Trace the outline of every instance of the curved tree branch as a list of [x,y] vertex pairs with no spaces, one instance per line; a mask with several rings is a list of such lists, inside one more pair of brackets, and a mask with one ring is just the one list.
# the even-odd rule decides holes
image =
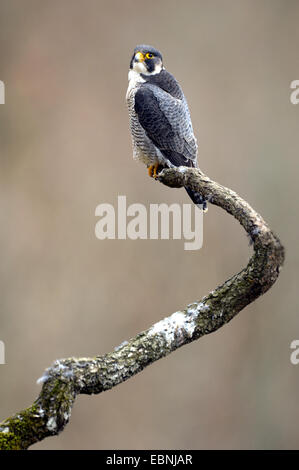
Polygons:
[[42,390],[32,406],[3,421],[0,425],[0,449],[25,449],[49,436],[58,435],[69,421],[74,400],[78,394],[96,394],[108,390],[133,376],[155,361],[165,356],[180,347],[216,330],[229,321],[246,306],[268,290],[275,282],[284,259],[284,250],[279,240],[260,216],[243,200],[234,192],[211,180],[199,170],[182,167],[181,168],[163,170],[157,178],[164,184],[171,187],[187,186],[198,192],[212,204],[219,206],[239,221],[249,235],[253,243],[254,252],[246,267],[202,299],[189,305],[183,310],[176,312],[114,349],[111,353],[91,358],[70,358],[58,360],[46,370],[41,380]]

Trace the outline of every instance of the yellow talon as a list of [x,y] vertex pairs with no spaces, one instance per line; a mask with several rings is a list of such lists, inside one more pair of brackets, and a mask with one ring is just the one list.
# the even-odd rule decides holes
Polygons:
[[148,168],[148,175],[151,177],[153,177],[153,171],[154,165],[150,165]]
[[157,172],[159,165],[159,163],[157,163],[154,165],[153,176],[155,178],[157,178]]
[[157,171],[159,167],[159,163],[155,163],[157,164],[151,165],[148,167],[148,173],[150,177],[157,178]]

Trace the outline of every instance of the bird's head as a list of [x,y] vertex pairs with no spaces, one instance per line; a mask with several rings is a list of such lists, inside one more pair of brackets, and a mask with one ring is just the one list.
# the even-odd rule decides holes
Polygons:
[[139,74],[152,75],[159,73],[163,67],[163,62],[161,53],[153,47],[148,45],[139,45],[135,48],[130,64],[130,70],[133,70]]

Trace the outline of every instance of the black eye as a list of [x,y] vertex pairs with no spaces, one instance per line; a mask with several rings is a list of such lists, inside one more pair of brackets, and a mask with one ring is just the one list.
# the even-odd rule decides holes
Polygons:
[[146,52],[146,58],[150,59],[154,57],[154,54],[148,52],[147,54]]

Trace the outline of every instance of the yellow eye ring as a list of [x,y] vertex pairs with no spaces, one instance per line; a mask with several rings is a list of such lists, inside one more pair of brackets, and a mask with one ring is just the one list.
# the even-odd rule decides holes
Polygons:
[[147,52],[145,57],[148,59],[152,59],[154,56],[154,54],[148,52],[148,54]]

